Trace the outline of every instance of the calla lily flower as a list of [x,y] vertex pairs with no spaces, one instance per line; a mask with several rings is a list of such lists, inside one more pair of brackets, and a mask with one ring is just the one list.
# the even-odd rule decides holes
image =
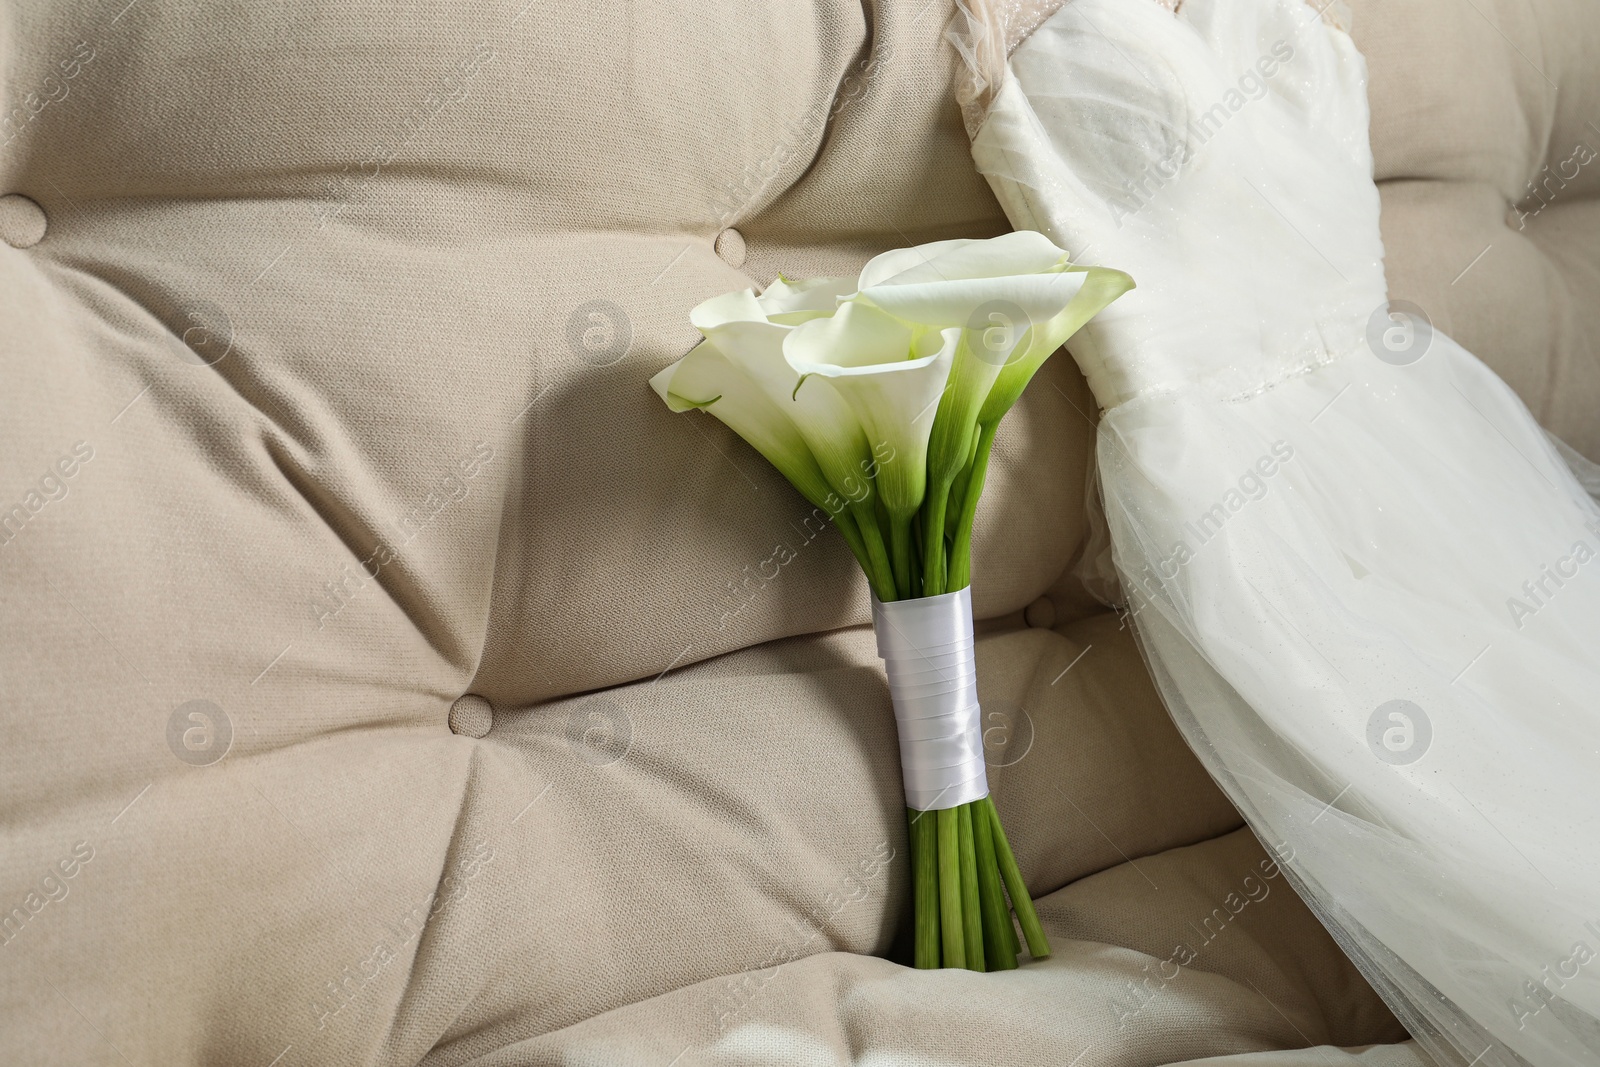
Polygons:
[[[1041,363],[1106,299],[1080,318],[1066,309],[1091,305],[1094,300],[1075,302],[1093,273],[1072,267],[1067,253],[1037,232],[1019,231],[989,240],[953,240],[888,252],[868,262],[859,279],[859,292],[848,299],[873,305],[902,320],[928,330],[958,329],[961,334],[927,445],[927,494],[925,544],[943,536],[948,528],[947,504],[962,510],[978,444],[980,416],[992,400],[1008,409]],[[924,586],[942,587],[946,582],[944,553],[926,555]],[[1103,297],[1104,285],[1096,285],[1093,296]],[[1006,383],[997,397],[994,391],[1003,377]]]
[[788,325],[796,325],[809,319],[831,315],[841,300],[857,290],[857,279],[850,277],[823,277],[809,280],[793,281],[781,275],[755,299],[770,321]]
[[825,383],[797,392],[801,377],[784,358],[784,341],[796,327],[769,320],[768,308],[778,308],[778,316],[815,318],[832,314],[836,305],[836,290],[844,284],[854,287],[853,279],[822,279],[803,288],[786,284],[757,298],[750,290],[732,292],[701,303],[690,313],[691,322],[719,352],[750,379],[774,404],[788,415],[832,489],[850,504],[868,504],[873,496],[871,450],[858,418],[843,398]]
[[[1133,285],[1121,272],[1073,267],[1064,251],[1037,232],[1021,231],[986,240],[949,240],[884,253],[868,262],[857,278],[777,279],[759,295],[750,290],[725,294],[696,306],[690,318],[706,340],[651,382],[674,410],[703,406],[761,451],[809,499],[833,515],[882,596],[903,598],[960,589],[967,581],[971,524],[996,426],[1042,363],[1088,318]],[[922,542],[913,544],[911,521],[921,516]],[[887,520],[891,543],[886,547],[878,524]]]
[[804,379],[797,390],[797,397],[811,389],[813,376],[832,388],[848,402],[874,447],[893,457],[877,469],[878,491],[891,518],[909,518],[920,505],[925,490],[927,446],[939,398],[944,391],[960,330],[934,331],[917,328],[869,304],[847,300],[832,316],[810,320],[793,329],[784,343],[784,353],[791,368]]
[[999,424],[1041,365],[1099,311],[1135,286],[1132,278],[1124,272],[1106,268],[1073,268],[1070,273],[1081,276],[1080,286],[1064,308],[1047,319],[1034,322],[1013,345],[1011,354],[996,376],[976,414],[975,432],[964,438],[971,449],[963,469],[956,477],[950,507],[959,510],[953,526],[953,543],[947,557],[949,571],[942,578],[949,587],[960,588],[969,582],[971,539],[976,507],[986,478],[987,462]]
[[955,477],[970,458],[978,412],[1000,373],[1035,324],[1057,317],[1082,287],[1084,274],[1070,271],[1069,255],[1037,231],[1018,231],[988,240],[954,240],[884,253],[868,263],[860,275],[858,297],[906,321],[938,329],[957,327],[966,331],[952,366],[950,388],[942,402],[929,451],[929,478],[936,491]]
[[1133,278],[1122,271],[1101,267],[1075,268],[1071,271],[1082,276],[1081,286],[1066,306],[1056,316],[1033,325],[1028,335],[1020,339],[1014,353],[1001,370],[982,405],[978,418],[979,425],[995,425],[1015,403],[1034,374],[1044,362],[1097,313],[1123,294],[1136,287]]
[[1067,273],[1071,265],[1067,253],[1036,231],[1018,231],[988,240],[953,240],[889,252],[870,260],[859,277],[859,297],[906,321],[934,327],[988,328],[993,324],[984,313],[991,304],[1016,316],[1017,325],[1045,320],[1061,312],[1082,284],[1081,274]]
[[804,393],[816,377],[831,385],[849,404],[884,461],[875,467],[878,492],[889,520],[891,569],[898,596],[911,595],[911,522],[926,493],[928,445],[962,331],[914,327],[867,303],[847,299],[832,316],[802,323],[786,338],[784,350],[791,367],[803,377],[796,393]]
[[[725,423],[766,457],[806,498],[829,515],[881,594],[892,595],[891,565],[874,510],[874,464],[861,424],[844,400],[825,386],[808,390],[803,399],[794,395],[801,378],[783,358],[783,340],[794,327],[769,321],[760,299],[747,289],[713,298],[694,308],[690,319],[706,338],[684,358],[653,377],[650,383],[673,411],[702,408]],[[832,312],[840,285],[816,284],[779,292],[774,301],[784,314],[811,317]]]
[[650,379],[650,385],[674,413],[700,408],[716,417],[759,452],[815,506],[827,508],[834,495],[816,461],[790,417],[716,347],[704,341],[676,363],[669,365]]

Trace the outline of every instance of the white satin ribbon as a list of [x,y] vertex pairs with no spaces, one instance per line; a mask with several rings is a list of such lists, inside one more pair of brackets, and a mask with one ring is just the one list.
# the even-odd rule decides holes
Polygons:
[[944,595],[885,603],[873,598],[873,616],[879,654],[885,664],[898,729],[906,802],[914,810],[950,809],[988,795],[983,749],[980,710],[977,694],[970,587]]

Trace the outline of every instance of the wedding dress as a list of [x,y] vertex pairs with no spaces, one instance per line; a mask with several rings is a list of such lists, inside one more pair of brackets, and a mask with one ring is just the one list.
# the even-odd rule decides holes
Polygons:
[[1153,676],[1181,730],[1325,923],[1402,1020],[1441,1064],[1596,1064],[1600,1054],[1600,511],[1514,393],[1490,370],[1415,312],[1388,308],[1368,133],[1364,62],[1346,34],[1299,0],[1183,0],[1176,14],[1150,0],[1073,0],[1041,24],[1006,62],[995,13],[972,15],[956,41],[977,69],[973,154],[1018,229],[1038,229],[1082,261],[1125,269],[1139,285],[1095,319],[1071,344],[1099,404],[1098,474],[1121,592]]

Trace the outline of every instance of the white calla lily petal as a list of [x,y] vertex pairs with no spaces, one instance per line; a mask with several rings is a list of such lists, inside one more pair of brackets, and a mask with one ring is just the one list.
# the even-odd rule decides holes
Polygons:
[[858,287],[856,279],[852,277],[823,277],[793,282],[781,275],[756,298],[765,316],[774,321],[785,322],[780,316],[803,314],[812,317],[821,314],[832,314],[841,299],[854,293]]
[[902,266],[895,274],[885,274],[880,266],[869,280],[867,269],[861,274],[860,289],[887,284],[905,285],[987,278],[1018,277],[1062,270],[1069,262],[1067,253],[1037,231],[1016,231],[988,240],[939,242],[903,251],[897,258],[884,264]]
[[729,321],[705,330],[708,340],[748,377],[776,406],[791,418],[830,485],[844,498],[857,504],[871,498],[872,488],[869,478],[871,455],[862,425],[849,405],[825,381],[814,388],[797,389],[801,378],[784,356],[784,341],[793,328],[764,321]]
[[870,286],[881,284],[903,273],[926,265],[942,255],[978,242],[971,239],[953,239],[904,248],[894,249],[876,256],[867,263],[859,275],[858,288],[864,289]]
[[649,385],[673,413],[680,413],[694,409],[701,406],[676,395],[671,392],[671,382],[683,361],[679,360],[665,367],[649,380]]
[[978,417],[980,423],[996,424],[1017,400],[1032,377],[1048,358],[1074,335],[1084,323],[1124,293],[1135,287],[1134,280],[1124,272],[1107,268],[1093,267],[1072,272],[1082,277],[1082,285],[1067,306],[1051,319],[1036,324],[1021,341],[991,388]]
[[765,321],[765,315],[753,291],[746,289],[731,292],[703,301],[690,312],[690,323],[704,335],[709,330],[726,322],[747,321]]
[[752,446],[777,469],[813,504],[827,509],[834,495],[813,456],[792,420],[758,385],[712,344],[703,342],[681,359],[653,377],[650,384],[675,412],[697,407],[711,413]]
[[784,351],[792,368],[801,375],[824,377],[853,409],[867,435],[870,446],[884,457],[877,474],[879,491],[890,514],[906,518],[918,508],[926,485],[927,445],[940,395],[945,387],[961,331],[917,335],[908,325],[868,304],[847,301],[834,316],[797,326],[786,341]]
[[975,326],[980,320],[988,327],[991,313],[1019,320],[1023,327],[1055,317],[1083,285],[1082,274],[1064,272],[900,284],[890,283],[864,288],[859,296],[901,319],[940,328]]
[[[824,373],[835,377],[841,368],[861,368],[876,369],[885,364],[897,364],[911,359],[916,332],[912,326],[877,307],[858,301],[850,301],[841,305],[833,316],[805,323],[795,328],[785,343],[785,355],[799,373]],[[813,371],[801,370],[800,362],[834,369]]]

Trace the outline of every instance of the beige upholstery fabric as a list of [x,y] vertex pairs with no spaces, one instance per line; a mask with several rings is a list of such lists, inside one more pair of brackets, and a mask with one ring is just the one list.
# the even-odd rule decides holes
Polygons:
[[1391,297],[1412,301],[1513,385],[1545,425],[1591,458],[1600,454],[1600,307],[1593,298],[1600,280],[1600,250],[1594,239],[1600,214],[1600,91],[1593,60],[1600,45],[1600,15],[1583,0],[1511,0],[1444,7],[1430,0],[1358,2],[1356,37],[1369,59],[1376,168],[1383,193],[1383,219]]
[[[693,342],[686,311],[704,297],[786,273],[848,272],[895,244],[1002,232],[1006,222],[971,166],[950,83],[945,4],[499,5],[183,4],[30,0],[0,7],[0,308],[0,668],[6,739],[0,758],[0,1062],[84,1064],[1155,1063],[1418,1064],[1398,1027],[1296,899],[1168,725],[1126,632],[1063,574],[1082,541],[1093,410],[1072,364],[1059,359],[1007,421],[980,523],[975,589],[997,798],[1058,952],[1012,975],[917,974],[887,960],[906,926],[903,817],[887,698],[846,554],[759,459],[708,418],[668,415],[643,382]],[[1554,427],[1594,455],[1596,167],[1587,167],[1520,233],[1503,216],[1528,181],[1594,131],[1596,15],[1582,0],[1358,4],[1358,33],[1370,56],[1394,286],[1509,377]]]

